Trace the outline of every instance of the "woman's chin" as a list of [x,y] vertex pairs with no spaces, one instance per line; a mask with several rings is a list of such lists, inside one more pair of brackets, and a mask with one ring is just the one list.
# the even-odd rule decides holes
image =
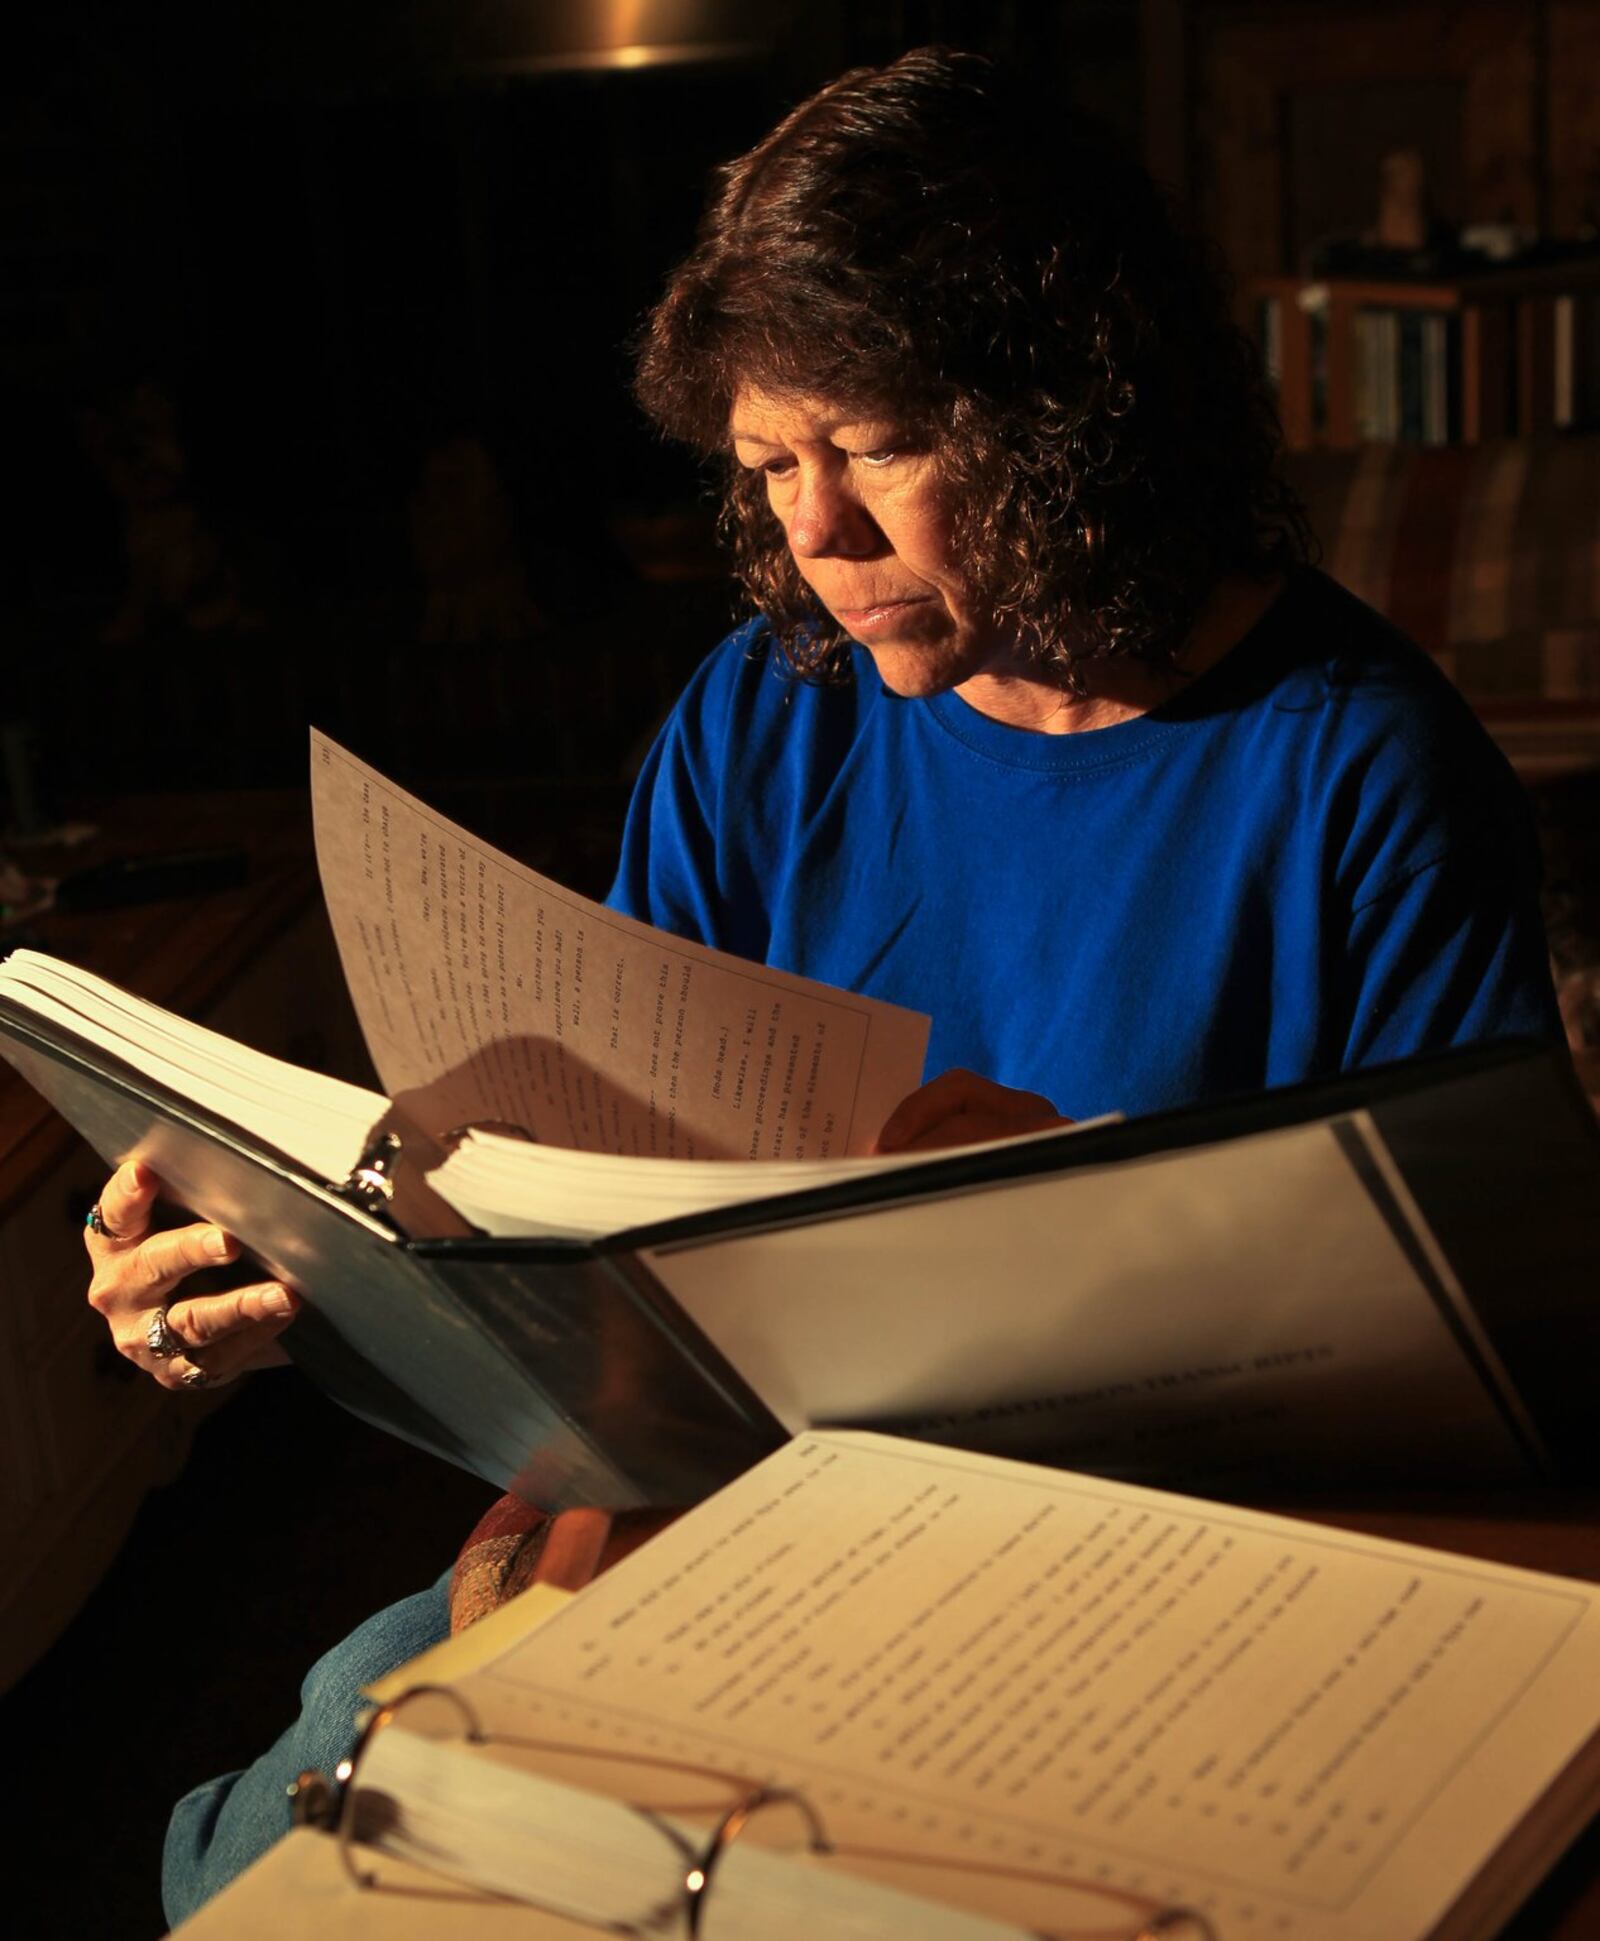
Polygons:
[[929,643],[896,643],[874,642],[864,644],[885,687],[901,698],[922,698],[946,691],[967,676],[955,663],[955,657]]

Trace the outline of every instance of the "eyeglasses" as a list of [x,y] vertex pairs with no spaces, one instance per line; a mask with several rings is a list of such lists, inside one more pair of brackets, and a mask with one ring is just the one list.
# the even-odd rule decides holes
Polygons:
[[[681,1760],[484,1730],[472,1706],[451,1687],[417,1685],[374,1713],[333,1785],[317,1773],[302,1774],[292,1791],[296,1820],[334,1831],[344,1869],[359,1888],[391,1887],[366,1860],[382,1846],[447,1874],[469,1878],[490,1898],[519,1900],[642,1940],[726,1941],[790,1931],[820,1936],[847,1922],[860,1934],[875,1897],[883,1907],[881,1932],[911,1932],[916,1915],[906,1896],[929,1900],[929,1876],[944,1881],[951,1896],[943,1911],[970,1909],[974,1936],[1008,1931],[1057,1941],[1218,1941],[1204,1913],[1102,1881],[999,1861],[834,1840],[814,1804],[802,1793]],[[490,1755],[457,1765],[471,1785],[456,1795],[439,1753],[452,1743]],[[421,1721],[426,1700],[429,1730],[395,1735],[383,1760],[372,1759],[373,1746],[404,1711]],[[551,1774],[536,1775],[493,1756],[500,1751],[542,1754]],[[453,1836],[470,1820],[481,1849],[469,1865]],[[795,1861],[837,1859],[846,1867],[796,1876]],[[405,1799],[378,1780],[376,1767],[406,1775]],[[728,1865],[734,1845],[758,1821],[759,1830]]]

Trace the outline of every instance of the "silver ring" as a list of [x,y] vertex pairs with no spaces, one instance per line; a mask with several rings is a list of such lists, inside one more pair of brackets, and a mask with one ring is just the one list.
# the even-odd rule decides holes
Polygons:
[[113,1237],[104,1220],[101,1205],[97,1200],[87,1214],[84,1221],[85,1228],[91,1232],[104,1237]]
[[168,1360],[189,1354],[191,1345],[170,1326],[168,1306],[162,1305],[152,1312],[147,1328],[146,1344],[151,1355],[158,1360]]
[[182,1385],[187,1389],[198,1390],[207,1387],[211,1378],[205,1369],[197,1365],[187,1370],[181,1378]]

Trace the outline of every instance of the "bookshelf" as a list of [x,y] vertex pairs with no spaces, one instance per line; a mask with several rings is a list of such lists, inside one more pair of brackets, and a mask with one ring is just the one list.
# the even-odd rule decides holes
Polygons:
[[1251,281],[1263,352],[1276,387],[1286,444],[1291,449],[1350,449],[1367,442],[1461,443],[1574,428],[1600,421],[1600,253],[1586,257],[1435,279],[1262,276]]

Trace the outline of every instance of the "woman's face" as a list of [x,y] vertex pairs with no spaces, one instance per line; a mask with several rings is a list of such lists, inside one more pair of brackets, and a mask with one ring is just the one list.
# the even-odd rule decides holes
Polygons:
[[768,498],[802,578],[843,629],[869,651],[886,686],[903,696],[923,696],[959,687],[976,676],[1013,672],[1011,643],[970,589],[952,550],[953,519],[932,452],[918,446],[893,419],[833,408],[821,399],[773,397],[746,386],[736,396],[731,416],[732,447],[740,464],[764,475]]

